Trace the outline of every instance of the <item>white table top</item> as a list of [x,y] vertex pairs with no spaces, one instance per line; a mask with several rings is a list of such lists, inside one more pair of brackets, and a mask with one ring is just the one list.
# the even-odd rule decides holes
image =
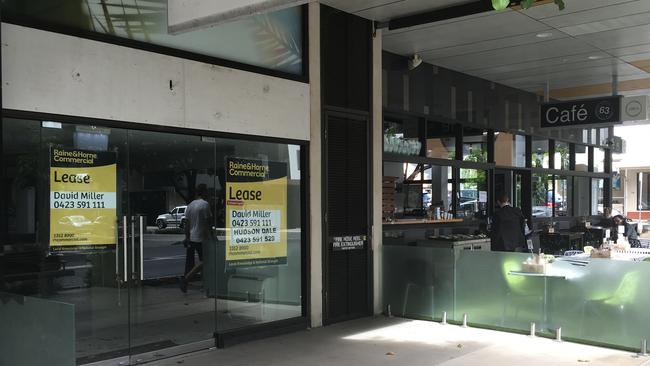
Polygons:
[[566,279],[566,276],[562,274],[558,273],[553,273],[553,271],[552,271],[545,273],[536,273],[517,271],[509,271],[508,274],[511,275],[519,276],[534,277],[540,277],[553,278]]

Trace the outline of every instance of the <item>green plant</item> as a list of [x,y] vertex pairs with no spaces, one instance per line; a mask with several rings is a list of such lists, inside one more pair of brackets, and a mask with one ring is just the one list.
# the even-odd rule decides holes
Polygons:
[[[508,7],[512,3],[517,3],[517,1],[503,0],[492,0],[492,5],[495,10],[503,10]],[[537,0],[522,0],[518,2],[522,9],[527,9],[531,7]],[[554,0],[554,3],[558,6],[559,10],[564,10],[565,6],[564,0]]]

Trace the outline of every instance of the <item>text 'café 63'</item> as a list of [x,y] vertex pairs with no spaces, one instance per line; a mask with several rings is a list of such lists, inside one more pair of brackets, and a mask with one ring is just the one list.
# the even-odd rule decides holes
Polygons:
[[251,0],[247,7],[228,2],[77,0],[26,1],[6,0],[1,3],[0,246],[0,365],[137,365],[217,347],[217,353],[237,344],[383,314],[410,319],[476,326],[506,332],[539,334],[575,342],[633,351],[650,335],[650,289],[644,285],[650,278],[650,162],[647,157],[650,7],[643,1],[602,3],[589,0],[502,2],[447,1],[428,5],[379,1],[371,9],[357,1]]

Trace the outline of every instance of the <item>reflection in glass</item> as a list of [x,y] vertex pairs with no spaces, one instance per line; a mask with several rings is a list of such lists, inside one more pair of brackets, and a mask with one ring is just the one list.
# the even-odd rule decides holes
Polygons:
[[405,118],[403,119],[386,119],[384,122],[383,151],[387,153],[406,155],[419,155],[421,150],[421,146],[419,133],[420,129],[420,122],[415,118]]
[[426,137],[426,147],[427,157],[431,158],[448,159],[455,159],[456,149],[456,141],[454,129],[452,125],[429,121],[427,122]]
[[594,172],[605,172],[605,150],[601,148],[596,148],[596,146],[593,150],[594,158],[593,156]]
[[575,216],[589,216],[591,211],[590,210],[590,177],[578,177],[574,177],[573,202]]
[[487,162],[487,132],[481,129],[465,128],[463,130],[463,161],[480,162]]
[[[2,149],[3,185],[7,191],[0,210],[7,213],[7,220],[0,225],[3,255],[0,265],[0,288],[11,293],[33,296],[74,305],[77,361],[84,364],[129,354],[132,347],[141,347],[142,352],[213,338],[215,330],[220,331],[302,316],[302,179],[300,163],[301,148],[297,145],[112,128],[90,128],[80,125],[4,118],[2,122]],[[287,265],[225,268],[225,159],[229,156],[287,164]],[[116,216],[91,219],[74,208],[55,224],[92,230],[93,226],[117,222],[118,246],[100,250],[54,253],[49,250],[50,210],[49,166],[51,146],[114,152],[117,158],[116,186]],[[201,184],[209,190],[203,198],[208,202],[213,218],[210,225],[213,237],[191,251],[183,246],[186,205],[194,199]],[[203,262],[203,269],[190,279],[185,294],[179,287],[179,278],[191,268],[190,257],[196,264]],[[91,129],[102,136],[89,135]]]
[[609,138],[609,128],[602,128],[599,130],[600,136],[600,138],[599,145],[604,146],[606,146],[608,142]]
[[561,176],[555,176],[555,180],[553,200],[554,216],[572,216],[571,205],[573,192],[572,191],[572,181],[573,177]]
[[591,195],[592,199],[591,206],[591,215],[602,215],[604,212],[604,179],[593,178],[591,181]]
[[70,27],[83,31],[96,32],[225,59],[295,74],[302,73],[302,24],[301,7],[293,7],[266,14],[261,14],[222,24],[173,35],[168,33],[167,22],[167,1],[109,0],[60,0],[38,1],[8,0],[2,2],[2,14]]
[[582,145],[576,144],[575,147],[575,170],[584,172],[588,171],[589,154],[589,150],[586,145]]
[[396,185],[396,189],[394,193],[395,201],[395,213],[397,217],[412,216],[426,216],[426,209],[433,205],[439,207],[446,212],[450,207],[452,195],[452,184],[450,183],[452,170],[450,166],[445,166],[414,164],[391,162],[384,162],[384,176],[395,178]]
[[533,174],[532,179],[532,205],[533,203],[532,214],[533,217],[552,217],[553,212],[552,211],[552,176],[544,174]]
[[474,169],[460,169],[460,175],[457,199],[456,212],[459,217],[482,217],[485,213],[488,202],[481,202],[481,199],[487,197],[487,171]]
[[525,136],[512,134],[501,132],[495,132],[495,165],[519,167],[525,167],[526,141]]
[[638,193],[637,198],[637,210],[650,210],[650,173],[638,173],[637,176]]
[[564,142],[559,141],[555,141],[554,164],[554,168],[560,170],[570,170],[570,155],[569,144]]
[[532,145],[532,167],[537,168],[549,168],[549,142],[547,139],[543,139],[533,138]]

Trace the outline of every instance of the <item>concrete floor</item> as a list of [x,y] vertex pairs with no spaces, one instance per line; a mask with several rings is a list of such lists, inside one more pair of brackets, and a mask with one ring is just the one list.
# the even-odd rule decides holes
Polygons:
[[524,365],[529,366],[546,365],[650,365],[650,358],[637,356],[632,353],[526,336],[500,332],[447,325],[423,321],[378,317],[347,322],[323,328],[314,329],[243,344],[224,349],[207,351],[159,361],[149,365],[168,366],[244,365],[248,366],[265,365],[309,365],[313,366],[334,365],[374,366],[379,365],[441,365],[445,366],[468,365]]

